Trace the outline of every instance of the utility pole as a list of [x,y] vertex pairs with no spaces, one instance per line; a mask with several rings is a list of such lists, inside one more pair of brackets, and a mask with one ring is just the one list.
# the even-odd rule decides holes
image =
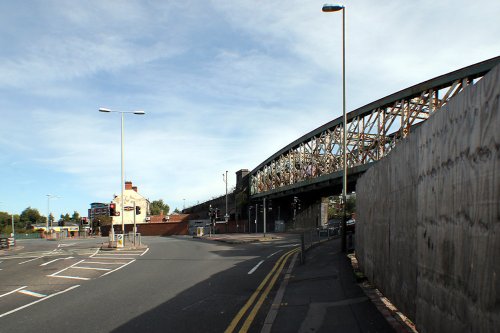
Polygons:
[[228,172],[226,169],[225,173],[225,177],[223,173],[223,180],[225,183],[225,190],[226,194],[225,195],[225,218],[226,226],[229,219],[228,210],[228,194],[227,177]]
[[133,230],[133,243],[135,247],[136,245],[136,210],[136,203],[134,199],[133,204],[134,208],[133,213],[133,221],[134,225]]
[[266,198],[263,198],[263,233],[264,239],[266,236],[266,211]]
[[255,207],[255,213],[256,211],[255,216],[255,232],[256,234],[258,229],[257,225],[258,209],[258,202]]

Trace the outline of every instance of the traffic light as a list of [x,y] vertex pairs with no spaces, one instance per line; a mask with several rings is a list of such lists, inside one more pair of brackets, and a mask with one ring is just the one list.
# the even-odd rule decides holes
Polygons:
[[116,205],[115,203],[111,203],[109,206],[109,216],[116,216]]
[[292,208],[295,209],[300,210],[301,208],[301,201],[298,197],[294,196],[292,204]]
[[141,213],[141,207],[140,206],[136,206],[135,209],[135,211],[136,215],[142,214]]

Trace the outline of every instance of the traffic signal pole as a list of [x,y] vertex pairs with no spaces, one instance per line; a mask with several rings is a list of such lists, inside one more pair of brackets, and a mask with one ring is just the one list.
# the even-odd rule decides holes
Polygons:
[[136,221],[137,209],[135,199],[133,202],[134,208],[134,212],[133,217],[134,215],[133,223],[134,221],[133,234],[133,241],[134,247],[136,244]]
[[266,198],[264,198],[263,201],[263,236],[265,239],[266,235],[266,211]]

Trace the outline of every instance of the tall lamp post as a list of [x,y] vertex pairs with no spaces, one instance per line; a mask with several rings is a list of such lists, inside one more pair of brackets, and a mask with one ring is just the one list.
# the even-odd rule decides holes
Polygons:
[[223,180],[225,184],[225,222],[227,223],[229,219],[228,210],[228,192],[227,181],[227,177],[228,171],[225,171],[225,176],[223,173]]
[[322,8],[322,12],[331,12],[342,11],[342,44],[342,62],[343,84],[343,139],[342,143],[343,147],[343,182],[342,197],[343,209],[342,230],[341,247],[343,252],[347,251],[346,250],[346,206],[347,184],[347,123],[346,106],[345,69],[345,12],[346,10],[344,5],[337,4],[331,5],[326,3]]
[[[121,213],[121,217],[122,233],[125,234],[124,221],[124,188],[125,184],[124,175],[124,114],[129,113],[139,115],[143,115],[146,113],[140,110],[134,111],[122,111],[112,110],[105,108],[99,108],[99,112],[112,113],[121,113]],[[110,232],[111,240],[114,240],[114,233],[113,220],[111,220],[111,228]],[[135,215],[135,210],[134,213]]]
[[[47,218],[47,232],[49,231],[49,227],[50,213],[51,215],[50,208],[50,199],[55,198],[59,198],[59,197],[55,195],[47,194],[47,209],[48,213]],[[52,222],[50,222],[50,228],[52,228]]]

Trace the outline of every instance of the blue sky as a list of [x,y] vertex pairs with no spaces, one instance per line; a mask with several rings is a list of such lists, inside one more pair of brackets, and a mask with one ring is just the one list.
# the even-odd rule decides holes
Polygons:
[[[341,63],[342,13],[321,13],[322,1],[237,1],[0,1],[0,211],[18,214],[28,206],[39,209],[43,216],[47,214],[47,194],[58,195],[49,202],[54,216],[75,211],[85,216],[90,202],[109,202],[120,189],[120,115],[98,113],[99,106],[119,110],[145,110],[145,116],[125,115],[125,177],[139,187],[139,192],[151,200],[162,199],[173,209],[202,202],[226,192],[222,174],[229,170],[229,188],[235,186],[235,172],[242,168],[252,169],[269,156],[300,136],[341,115],[342,106]],[[349,111],[409,86],[459,68],[500,55],[500,4],[497,0],[459,1],[361,1],[346,1],[347,85],[347,107]]]

